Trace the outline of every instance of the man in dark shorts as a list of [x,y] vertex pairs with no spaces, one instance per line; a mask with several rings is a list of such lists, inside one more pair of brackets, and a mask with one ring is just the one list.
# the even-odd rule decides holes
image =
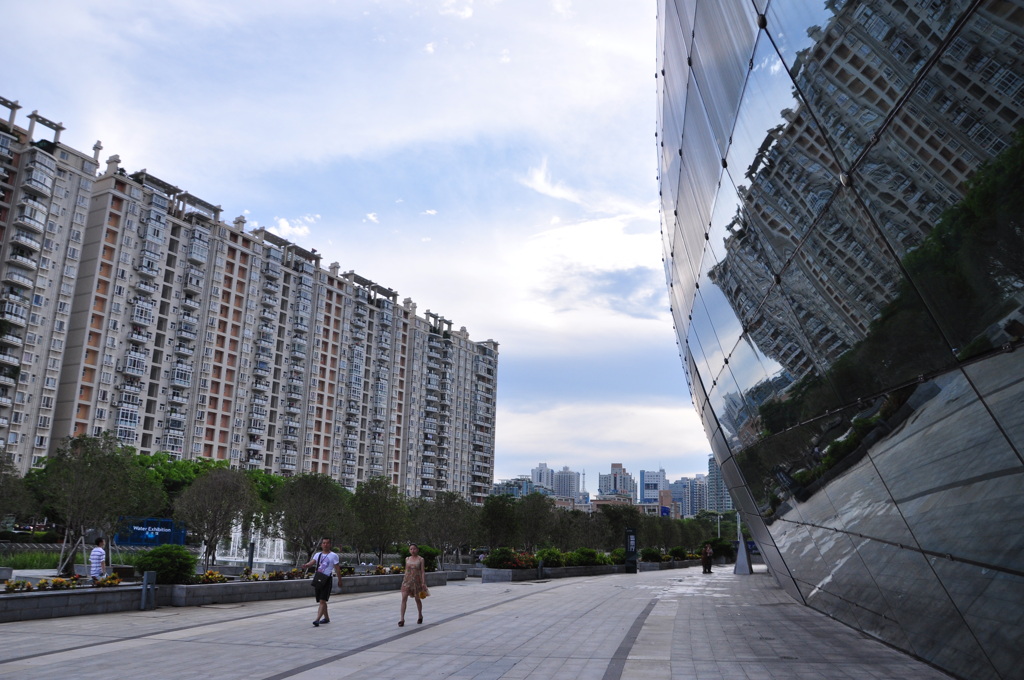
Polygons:
[[322,581],[318,584],[314,581],[314,590],[316,601],[318,605],[317,617],[312,624],[316,627],[331,622],[328,613],[328,602],[333,586],[332,573],[337,573],[339,585],[341,581],[340,559],[337,553],[331,551],[331,541],[328,537],[321,540],[321,551],[315,554],[313,558],[301,568],[307,568],[315,565],[314,579]]

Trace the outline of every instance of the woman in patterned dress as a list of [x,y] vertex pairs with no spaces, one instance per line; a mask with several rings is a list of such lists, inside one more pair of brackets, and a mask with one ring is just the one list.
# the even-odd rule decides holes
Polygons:
[[401,587],[402,598],[401,602],[399,627],[403,627],[408,597],[412,595],[415,599],[418,615],[417,624],[422,624],[423,620],[422,609],[422,598],[430,594],[426,584],[424,559],[419,556],[418,546],[413,543],[409,545],[410,556],[406,558],[404,576]]

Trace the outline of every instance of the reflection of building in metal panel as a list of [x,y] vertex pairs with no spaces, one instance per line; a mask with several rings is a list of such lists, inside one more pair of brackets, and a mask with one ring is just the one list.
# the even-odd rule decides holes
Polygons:
[[[761,16],[747,3],[660,3],[659,132],[666,269],[673,314],[693,394],[724,482],[780,582],[795,598],[964,678],[1013,678],[1017,645],[1005,631],[1019,629],[1018,613],[1024,605],[1023,536],[1002,529],[1024,521],[1024,426],[1018,386],[1024,381],[1024,364],[1018,358],[1024,326],[1024,235],[1021,230],[1024,134],[1013,137],[1024,119],[1024,2],[775,2]],[[673,483],[673,493],[682,498],[685,484]]]

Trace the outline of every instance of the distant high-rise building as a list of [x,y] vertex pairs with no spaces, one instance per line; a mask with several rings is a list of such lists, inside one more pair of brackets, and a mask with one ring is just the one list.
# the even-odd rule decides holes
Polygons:
[[722,477],[720,468],[713,456],[709,456],[708,463],[707,492],[707,508],[712,511],[721,512],[733,509],[733,503],[730,495]]
[[565,466],[560,470],[553,473],[553,489],[556,496],[563,498],[570,498],[580,502],[581,499],[581,486],[580,473],[572,471],[569,467]]
[[[290,475],[308,472],[329,475],[351,490],[370,477],[383,476],[410,497],[432,498],[439,491],[453,491],[480,505],[492,486],[498,343],[476,342],[437,313],[418,315],[413,301],[335,264],[322,268],[321,256],[262,229],[246,231],[243,217],[226,224],[218,207],[147,171],[128,173],[114,154],[100,171],[98,142],[90,155],[60,143],[61,126],[32,113],[27,130],[14,124],[19,104],[0,98],[10,115],[0,122],[0,241],[5,306],[0,314],[0,438],[10,459],[23,472],[39,466],[65,436],[110,432],[145,455],[162,451],[177,459],[203,458],[228,462],[232,468]],[[53,132],[52,140],[35,138],[44,127]]]
[[639,503],[654,503],[658,502],[660,497],[659,492],[669,488],[668,481],[664,469],[660,469],[656,472],[648,470],[641,470],[639,474],[640,479],[639,486]]
[[531,478],[534,484],[550,489],[554,489],[554,471],[548,467],[546,463],[539,463],[537,467],[531,470]]
[[610,474],[599,474],[598,495],[612,495],[628,497],[631,501],[635,502],[637,497],[637,484],[630,473],[628,473],[622,464],[616,463],[612,463]]
[[708,510],[708,497],[707,480],[704,474],[697,474],[692,478],[682,478],[668,485],[673,502],[680,504],[681,512],[684,517],[693,517],[701,510]]

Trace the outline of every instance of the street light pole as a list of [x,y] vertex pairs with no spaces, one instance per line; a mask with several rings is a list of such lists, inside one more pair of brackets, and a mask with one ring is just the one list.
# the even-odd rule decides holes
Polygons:
[[720,511],[717,515],[718,529],[717,534],[718,532],[718,538],[721,539],[721,515]]

